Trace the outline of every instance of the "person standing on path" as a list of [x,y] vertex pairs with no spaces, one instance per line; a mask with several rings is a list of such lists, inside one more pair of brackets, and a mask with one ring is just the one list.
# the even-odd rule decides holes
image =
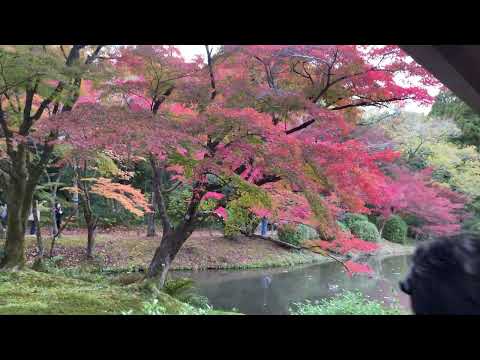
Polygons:
[[63,211],[60,203],[56,203],[55,208],[55,217],[57,228],[57,233],[60,231],[62,219],[63,213]]
[[268,229],[268,221],[266,217],[264,216],[261,221],[261,236],[266,237]]
[[[35,235],[36,233],[36,226],[33,212],[33,208],[31,208],[30,211],[30,216],[29,214],[28,220],[30,223],[30,235]],[[36,212],[38,221],[40,222],[40,211],[38,207],[38,203],[37,201],[36,208]]]

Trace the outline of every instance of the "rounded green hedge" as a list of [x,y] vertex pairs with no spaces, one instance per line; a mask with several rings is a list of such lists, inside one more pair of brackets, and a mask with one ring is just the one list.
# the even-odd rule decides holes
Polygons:
[[392,242],[399,243],[405,243],[408,229],[408,225],[406,223],[401,217],[397,215],[392,215],[386,222],[382,234],[385,239]]
[[349,231],[349,229],[347,225],[343,222],[339,221],[337,221],[337,224],[342,231]]
[[317,239],[319,238],[319,235],[317,231],[313,228],[307,225],[301,224],[297,226],[297,233],[301,241]]
[[296,227],[289,224],[287,224],[278,228],[278,236],[279,240],[286,242],[293,245],[299,245],[302,240],[301,241],[300,235],[297,231]]
[[350,229],[353,224],[360,221],[364,221],[368,222],[369,221],[367,216],[362,214],[351,213],[347,213],[344,218],[343,221],[344,224]]
[[296,226],[291,224],[287,224],[282,226],[278,228],[278,236],[280,240],[294,245],[299,245],[302,241],[309,240],[318,239],[319,235],[317,231],[313,228],[309,226],[302,224]]
[[357,221],[352,224],[350,228],[351,232],[355,235],[364,240],[374,242],[378,242],[382,239],[375,225],[367,221]]

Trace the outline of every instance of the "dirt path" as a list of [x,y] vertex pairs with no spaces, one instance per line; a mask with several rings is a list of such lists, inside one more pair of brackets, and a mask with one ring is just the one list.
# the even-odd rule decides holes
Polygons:
[[[307,250],[297,251],[286,249],[264,239],[240,237],[235,240],[225,238],[220,231],[199,230],[193,233],[179,252],[173,264],[173,269],[191,269],[195,270],[208,269],[239,269],[284,266],[313,263],[318,262],[327,262],[332,260],[321,255],[313,253]],[[146,237],[143,228],[131,231],[103,231],[98,234],[96,251],[101,258],[104,266],[111,267],[148,266],[160,241],[160,236],[153,237]],[[54,252],[54,256],[61,256],[60,266],[77,266],[85,260],[85,254],[86,236],[85,231],[67,231],[58,242]],[[413,247],[383,241],[381,248],[372,255],[389,256],[413,253]],[[27,236],[27,261],[32,262],[36,252],[34,236]],[[50,242],[49,239],[46,244],[49,251]],[[364,258],[369,256],[361,255],[358,259]],[[48,233],[44,236],[48,240]]]

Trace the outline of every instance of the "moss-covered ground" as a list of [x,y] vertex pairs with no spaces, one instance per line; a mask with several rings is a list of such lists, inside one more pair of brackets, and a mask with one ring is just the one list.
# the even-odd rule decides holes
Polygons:
[[[40,272],[28,269],[18,272],[0,272],[0,315],[120,315],[124,313],[137,314],[145,314],[145,304],[152,301],[152,296],[140,288],[137,284],[123,285],[117,279],[91,273],[78,271],[69,275]],[[192,306],[179,301],[164,293],[156,293],[155,298],[166,314],[197,314]],[[223,311],[208,310],[202,313],[223,315],[232,314]]]

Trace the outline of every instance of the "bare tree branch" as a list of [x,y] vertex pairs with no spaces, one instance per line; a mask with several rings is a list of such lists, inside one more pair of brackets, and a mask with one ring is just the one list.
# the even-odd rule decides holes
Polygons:
[[212,55],[211,57],[212,52],[212,48],[211,50],[208,45],[205,45],[206,50],[207,54],[207,63],[209,72],[210,80],[210,85],[212,90],[210,96],[210,100],[214,100],[215,97],[217,93],[213,68]]

